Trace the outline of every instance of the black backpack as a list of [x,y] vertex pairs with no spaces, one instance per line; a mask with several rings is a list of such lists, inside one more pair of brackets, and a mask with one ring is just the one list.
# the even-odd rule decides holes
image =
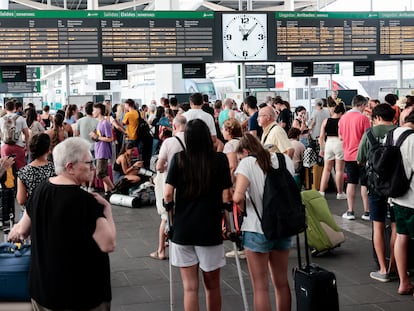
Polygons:
[[369,192],[379,196],[392,197],[399,197],[403,195],[408,191],[413,174],[413,171],[409,177],[407,177],[405,171],[402,156],[400,150],[400,146],[408,136],[414,132],[414,130],[409,129],[403,132],[397,140],[395,146],[393,143],[393,136],[394,130],[389,131],[384,144],[382,146],[380,143],[374,136],[370,128],[367,132],[367,138],[369,139],[371,146],[366,164],[367,183]]
[[143,141],[152,140],[152,136],[150,130],[149,125],[142,117],[140,111],[138,111],[138,125],[137,129],[138,141]]
[[279,163],[279,168],[276,169],[271,167],[266,176],[263,197],[263,212],[261,218],[252,199],[252,204],[261,223],[262,229],[266,238],[270,240],[289,237],[298,234],[306,229],[306,223],[305,208],[302,202],[300,192],[292,175],[287,169],[284,155],[280,153],[276,153]]

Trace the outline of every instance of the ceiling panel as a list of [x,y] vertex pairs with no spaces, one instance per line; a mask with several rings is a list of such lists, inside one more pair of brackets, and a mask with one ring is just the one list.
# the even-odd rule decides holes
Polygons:
[[[242,3],[242,9],[247,10],[247,1],[231,0],[216,1],[212,0],[208,1],[202,1],[199,10],[225,10],[239,10],[239,3]],[[43,4],[42,9],[44,5],[47,5],[48,0],[9,0],[9,10],[22,10],[35,9],[37,4]],[[252,3],[253,10],[268,10],[273,11],[280,10],[284,10],[285,1],[254,0]],[[300,11],[318,11],[317,4],[319,0],[295,0],[294,3],[295,10]],[[88,0],[66,0],[67,9],[72,10],[86,10],[87,6]],[[129,3],[133,6],[133,0],[99,0],[98,2],[101,9],[107,6],[117,4],[124,4]],[[62,8],[64,7],[64,0],[50,0],[50,4],[55,7]],[[136,10],[145,10],[151,3],[151,1],[147,1],[150,3],[140,4],[136,6]],[[325,5],[337,0],[326,0],[324,3]],[[138,3],[142,3],[144,1],[135,1]],[[130,10],[135,8],[126,8]],[[114,10],[112,6],[110,10]]]

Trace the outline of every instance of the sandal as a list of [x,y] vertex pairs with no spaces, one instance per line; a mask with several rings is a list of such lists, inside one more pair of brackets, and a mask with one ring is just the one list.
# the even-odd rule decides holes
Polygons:
[[169,258],[167,256],[161,257],[158,252],[159,251],[154,251],[156,252],[152,252],[150,255],[151,258],[159,260],[165,260]]
[[405,290],[398,290],[398,294],[401,295],[413,295],[414,291],[414,287],[411,287]]

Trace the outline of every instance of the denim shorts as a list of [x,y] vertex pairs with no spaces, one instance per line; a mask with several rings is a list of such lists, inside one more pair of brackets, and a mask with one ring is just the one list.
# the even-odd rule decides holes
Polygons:
[[394,203],[393,207],[394,209],[396,225],[396,230],[398,234],[407,235],[412,239],[414,238],[414,209],[412,208],[405,207],[398,205]]
[[274,240],[268,240],[264,234],[254,232],[244,231],[242,233],[242,243],[245,248],[250,250],[254,252],[263,253],[267,253],[273,250],[285,250],[291,248],[292,244],[292,237],[278,239]]
[[388,211],[391,222],[395,222],[395,217],[393,208],[389,208],[388,204],[388,200],[387,197],[383,197],[375,195],[369,194],[368,196],[369,200],[370,216],[370,220],[373,221],[381,222],[385,222],[387,216]]

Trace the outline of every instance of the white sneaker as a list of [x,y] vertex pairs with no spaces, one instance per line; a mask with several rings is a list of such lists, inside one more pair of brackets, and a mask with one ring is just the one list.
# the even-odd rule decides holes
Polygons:
[[346,200],[347,198],[346,194],[344,193],[337,193],[336,198],[338,200]]
[[[235,257],[235,253],[234,250],[228,252],[224,255],[228,258],[233,258]],[[238,251],[238,255],[239,259],[245,259],[246,257],[244,250],[240,250],[242,251]]]
[[355,216],[353,211],[349,211],[345,212],[342,216],[342,218],[350,220],[355,220]]
[[362,220],[369,221],[370,219],[370,213],[368,212],[364,212],[362,216],[361,217]]
[[323,192],[319,191],[320,195],[324,197],[325,196],[325,192]]

